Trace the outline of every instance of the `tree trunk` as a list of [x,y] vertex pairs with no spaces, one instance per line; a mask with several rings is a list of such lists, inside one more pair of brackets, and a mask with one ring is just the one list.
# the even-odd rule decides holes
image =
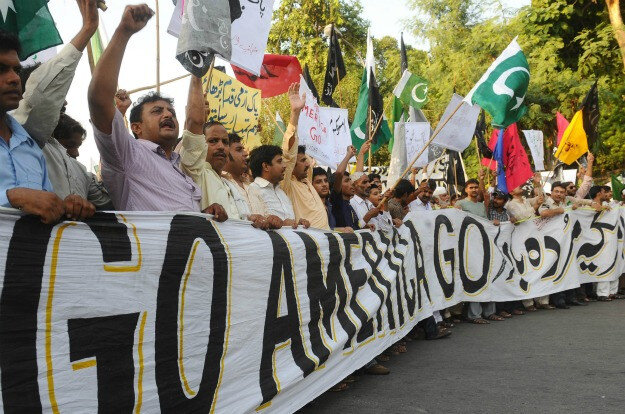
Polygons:
[[622,19],[620,8],[620,0],[606,0],[610,21],[614,31],[614,35],[616,39],[620,49],[621,55],[623,62],[623,70],[625,73],[625,26]]

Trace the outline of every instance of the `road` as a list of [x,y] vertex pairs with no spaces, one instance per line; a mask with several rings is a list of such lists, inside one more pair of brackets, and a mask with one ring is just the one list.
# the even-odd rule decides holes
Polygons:
[[362,376],[344,392],[327,392],[303,409],[302,413],[381,413],[386,414],[409,413],[575,413],[588,412],[625,413],[625,299],[606,303],[593,303],[585,307],[575,307],[568,310],[544,310],[485,325],[458,324],[450,338],[436,341],[417,341],[408,343],[408,352],[394,357],[385,365],[391,369],[391,374],[383,377]]

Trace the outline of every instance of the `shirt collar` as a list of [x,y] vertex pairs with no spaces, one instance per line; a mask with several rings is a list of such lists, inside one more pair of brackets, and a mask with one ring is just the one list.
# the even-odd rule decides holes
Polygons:
[[20,123],[14,118],[10,115],[6,113],[6,121],[11,131],[12,135],[9,144],[10,148],[14,148],[23,143],[26,143],[31,146],[31,147],[35,145],[34,141]]
[[366,200],[357,195],[354,195],[354,201],[359,204],[366,204]]
[[273,187],[272,183],[265,179],[261,177],[256,177],[254,181],[254,182],[262,188],[269,187],[269,186]]
[[[167,159],[166,153],[164,149],[160,145],[148,140],[144,139],[138,139],[137,142],[163,158]],[[172,151],[171,158],[167,160],[171,162],[177,164],[179,160],[180,156],[176,151]]]

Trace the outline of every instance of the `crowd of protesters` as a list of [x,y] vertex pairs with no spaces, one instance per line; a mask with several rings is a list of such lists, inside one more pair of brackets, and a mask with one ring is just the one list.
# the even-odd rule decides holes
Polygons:
[[[81,29],[56,57],[39,66],[22,68],[18,56],[20,45],[18,38],[10,33],[0,33],[0,206],[17,208],[28,214],[39,216],[44,223],[51,224],[63,219],[83,220],[100,210],[159,211],[188,211],[209,213],[218,222],[235,219],[248,221],[256,228],[267,230],[289,226],[348,232],[365,229],[388,231],[400,226],[408,213],[448,208],[456,208],[499,225],[507,221],[518,223],[538,217],[548,218],[564,213],[566,208],[588,207],[600,211],[614,205],[610,187],[592,185],[593,155],[588,154],[588,165],[579,183],[553,182],[549,195],[544,194],[540,173],[535,176],[533,194],[526,198],[524,188],[513,188],[509,195],[484,188],[485,171],[481,171],[478,178],[468,180],[461,195],[451,194],[426,179],[417,184],[403,178],[392,190],[385,190],[378,174],[364,174],[364,162],[371,143],[366,141],[358,152],[352,145],[334,172],[316,166],[298,141],[297,124],[306,99],[299,92],[299,84],[292,84],[288,92],[291,111],[282,146],[262,145],[248,153],[238,135],[229,133],[219,121],[206,122],[207,110],[200,79],[192,75],[182,134],[172,100],[154,92],[141,96],[132,107],[128,94],[117,87],[122,60],[131,37],[145,26],[153,12],[145,5],[126,7],[120,23],[95,68],[88,92],[88,103],[95,139],[101,158],[101,180],[76,161],[79,148],[86,134],[85,129],[65,113],[65,98],[86,45],[99,26],[95,0],[77,0],[84,20]],[[486,324],[537,310],[583,306],[592,301],[609,301],[622,298],[617,281],[583,285],[579,288],[520,302],[460,304],[439,312],[419,323],[413,331],[364,367],[362,372],[374,375],[389,374],[389,370],[381,364],[393,356],[407,351],[406,343],[418,339],[441,339],[449,336],[454,325],[463,322]],[[336,392],[345,389],[356,377],[352,374],[333,388]],[[348,172],[349,162],[355,156],[357,162],[353,173]]]

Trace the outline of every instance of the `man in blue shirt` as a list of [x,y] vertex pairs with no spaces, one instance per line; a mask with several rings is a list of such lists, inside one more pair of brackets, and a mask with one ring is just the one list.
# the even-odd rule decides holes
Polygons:
[[89,203],[77,196],[71,195],[64,201],[54,194],[47,174],[44,156],[40,148],[19,123],[6,113],[17,108],[22,97],[22,87],[19,75],[21,68],[19,57],[20,44],[17,36],[0,30],[0,138],[0,197],[0,206],[19,208],[26,213],[39,216],[44,223],[53,223],[59,220],[64,214],[69,218],[77,219],[87,217],[93,214]]

